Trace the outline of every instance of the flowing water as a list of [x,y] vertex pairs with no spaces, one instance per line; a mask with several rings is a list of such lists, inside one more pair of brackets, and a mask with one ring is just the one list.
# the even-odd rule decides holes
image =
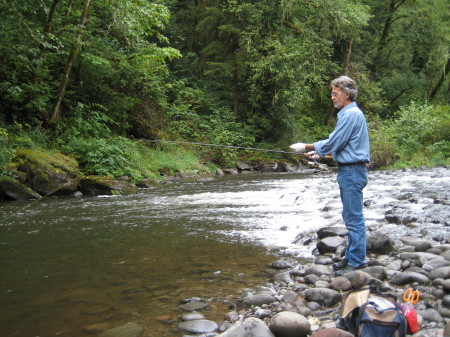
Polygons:
[[[151,189],[144,189],[132,196],[47,198],[37,202],[25,203],[16,202],[0,204],[0,336],[92,336],[87,332],[119,326],[131,321],[146,325],[145,336],[182,336],[176,328],[181,300],[193,297],[201,297],[212,301],[204,313],[207,319],[219,321],[227,310],[226,297],[239,295],[243,289],[257,286],[266,282],[271,271],[270,264],[282,256],[310,258],[313,247],[295,243],[297,234],[312,232],[323,226],[341,225],[339,193],[334,173],[264,174],[230,176],[209,180],[174,183]],[[383,221],[387,205],[398,202],[400,194],[414,193],[416,200],[410,211],[420,213],[418,221],[427,222],[432,217],[448,218],[448,204],[434,200],[448,200],[450,196],[450,174],[446,168],[406,171],[370,172],[369,184],[365,191],[365,199],[373,200],[376,206],[365,209],[368,227]],[[449,228],[434,220],[437,231]]]

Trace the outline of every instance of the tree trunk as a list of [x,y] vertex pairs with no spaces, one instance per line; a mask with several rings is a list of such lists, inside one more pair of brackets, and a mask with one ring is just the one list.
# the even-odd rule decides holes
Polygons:
[[83,12],[81,16],[80,22],[74,43],[70,52],[68,60],[66,66],[64,70],[63,78],[57,92],[57,97],[52,109],[51,114],[50,122],[56,122],[59,117],[59,113],[61,104],[64,97],[72,67],[80,48],[82,34],[86,25],[86,22],[90,4],[90,0],[85,0],[84,5]]
[[37,65],[34,71],[33,79],[31,83],[36,84],[38,83],[40,78],[39,75],[40,70],[42,65],[42,60],[46,49],[45,45],[48,40],[48,35],[49,35],[51,31],[53,18],[56,12],[56,9],[60,1],[61,0],[54,0],[51,7],[44,27],[43,34],[43,40],[40,44],[39,49],[39,53],[36,59],[36,63]]
[[352,38],[348,40],[347,39],[347,44],[342,66],[343,70],[343,74],[348,74],[350,61],[351,57],[353,43],[353,39]]
[[441,76],[438,82],[431,91],[429,97],[431,101],[435,96],[442,85],[444,81],[450,70],[450,58],[448,58],[447,61],[444,71]]

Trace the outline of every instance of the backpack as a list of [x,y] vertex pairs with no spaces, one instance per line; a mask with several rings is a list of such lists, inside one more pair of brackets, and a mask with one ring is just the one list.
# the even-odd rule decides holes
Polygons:
[[397,303],[396,295],[384,294],[376,292],[371,292],[370,288],[364,288],[358,290],[352,291],[346,294],[344,301],[343,308],[339,325],[357,337],[405,337],[406,333],[406,320],[402,312]]

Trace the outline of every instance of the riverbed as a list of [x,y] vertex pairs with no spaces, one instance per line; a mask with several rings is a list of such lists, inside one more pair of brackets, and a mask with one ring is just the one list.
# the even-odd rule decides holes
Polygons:
[[[116,196],[45,198],[39,201],[5,203],[0,205],[0,336],[88,336],[88,332],[135,322],[145,324],[147,336],[181,336],[175,325],[180,313],[178,307],[183,299],[201,297],[211,302],[204,315],[209,319],[220,321],[227,308],[229,296],[239,296],[244,289],[265,283],[272,272],[270,264],[282,256],[311,260],[314,246],[305,244],[303,239],[323,226],[342,226],[339,194],[335,173],[312,170],[306,173],[238,175],[178,182],[140,191],[132,196]],[[450,174],[448,168],[371,171],[365,194],[366,205],[365,214],[368,231],[376,231],[382,224],[396,240],[407,231],[396,224],[386,224],[385,213],[391,209],[401,212],[401,218],[413,216],[415,234],[438,240],[449,236]]]

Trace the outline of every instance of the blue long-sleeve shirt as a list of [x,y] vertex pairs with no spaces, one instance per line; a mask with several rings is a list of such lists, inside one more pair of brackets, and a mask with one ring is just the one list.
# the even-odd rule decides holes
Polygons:
[[370,145],[368,131],[366,121],[364,115],[355,102],[351,102],[339,111],[337,123],[333,132],[329,135],[328,139],[319,141],[313,144],[316,152],[321,156],[332,153],[335,160],[339,163],[370,162]]

